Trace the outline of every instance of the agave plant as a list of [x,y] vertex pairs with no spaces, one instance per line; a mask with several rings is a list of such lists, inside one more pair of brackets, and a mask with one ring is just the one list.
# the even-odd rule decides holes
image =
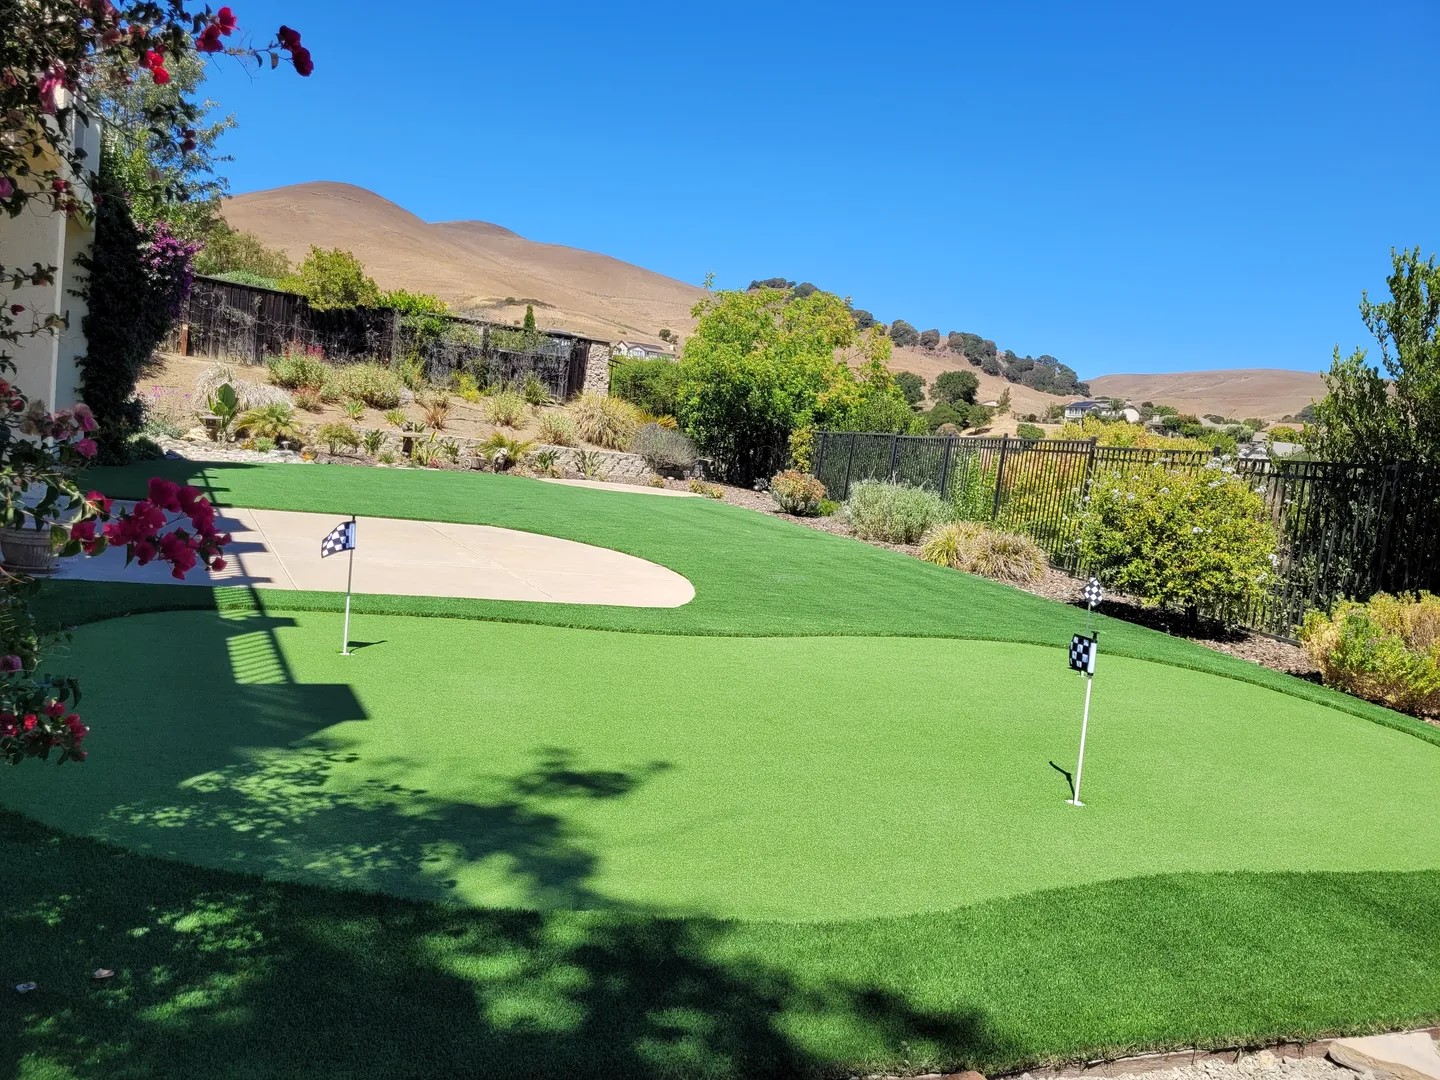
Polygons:
[[529,440],[524,441],[513,439],[497,431],[481,445],[496,472],[507,471],[524,458],[534,444]]

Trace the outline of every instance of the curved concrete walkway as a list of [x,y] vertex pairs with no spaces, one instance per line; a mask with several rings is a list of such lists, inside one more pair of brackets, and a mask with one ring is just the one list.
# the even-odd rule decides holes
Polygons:
[[[358,518],[353,592],[645,607],[679,607],[694,598],[694,588],[686,578],[666,568],[623,553],[563,539],[495,527],[377,518]],[[227,508],[218,517],[219,528],[232,534],[225,571],[215,574],[196,570],[178,583],[163,565],[125,568],[123,550],[112,550],[94,559],[79,557],[62,560],[57,579],[200,585],[250,585],[267,588],[344,592],[349,554],[320,558],[320,542],[343,518],[337,515]]]

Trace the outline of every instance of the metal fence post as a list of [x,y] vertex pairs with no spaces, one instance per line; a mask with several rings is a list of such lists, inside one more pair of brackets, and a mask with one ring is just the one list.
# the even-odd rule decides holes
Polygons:
[[891,482],[895,482],[895,475],[898,453],[898,434],[892,434],[892,439],[890,456],[887,474]]
[[819,437],[819,445],[817,452],[813,470],[813,475],[819,478],[823,470],[823,466],[825,457],[825,451],[829,433],[822,431],[818,433]]
[[842,493],[836,501],[848,500],[850,480],[855,452],[856,434],[852,432],[848,434],[849,450],[844,481],[842,487]]
[[954,436],[947,437],[943,454],[939,487],[939,492],[942,498],[948,498],[947,494],[954,442]]
[[996,485],[992,509],[992,521],[997,519],[1000,506],[1006,462],[1008,456],[1010,440],[1008,434],[1002,436],[1000,451],[997,464]]

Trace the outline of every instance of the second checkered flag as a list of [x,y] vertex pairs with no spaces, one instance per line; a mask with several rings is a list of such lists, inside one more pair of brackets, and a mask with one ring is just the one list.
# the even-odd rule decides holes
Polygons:
[[1093,676],[1095,672],[1097,644],[1096,638],[1078,634],[1073,636],[1069,649],[1069,667],[1088,676]]

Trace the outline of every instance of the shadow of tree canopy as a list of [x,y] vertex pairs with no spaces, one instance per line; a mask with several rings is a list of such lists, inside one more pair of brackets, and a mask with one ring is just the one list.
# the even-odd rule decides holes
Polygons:
[[[321,890],[172,864],[83,839],[61,836],[12,814],[0,814],[0,851],[11,857],[0,893],[8,946],[4,972],[27,971],[42,987],[0,1009],[0,1077],[308,1076],[757,1077],[825,1074],[835,1063],[807,1047],[807,1031],[844,1032],[859,1056],[897,1047],[896,1067],[937,1061],[956,1047],[996,1043],[979,1014],[920,1012],[894,992],[834,980],[808,982],[745,953],[726,953],[732,926],[719,921],[657,919],[616,912],[532,912],[458,909],[383,896]],[[118,970],[114,980],[92,983],[88,972],[101,965]]]

